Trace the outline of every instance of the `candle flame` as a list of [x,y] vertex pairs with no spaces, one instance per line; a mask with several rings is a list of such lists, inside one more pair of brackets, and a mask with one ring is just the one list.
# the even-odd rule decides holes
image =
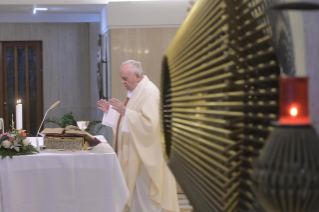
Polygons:
[[60,101],[57,101],[57,102],[53,104],[50,108],[53,109],[56,105],[60,103]]
[[18,101],[17,99],[17,104],[20,104],[21,103],[21,99],[19,99]]
[[298,113],[298,111],[296,107],[292,107],[294,108],[291,108],[290,113],[292,116],[296,116]]

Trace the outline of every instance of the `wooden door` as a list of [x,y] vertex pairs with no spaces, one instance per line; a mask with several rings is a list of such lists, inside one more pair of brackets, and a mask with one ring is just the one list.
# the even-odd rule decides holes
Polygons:
[[42,64],[42,49],[40,40],[35,42],[0,42],[0,118],[3,117],[5,125],[5,130],[11,129],[12,121],[12,114],[15,123],[15,106],[18,99],[21,99],[23,107],[23,128],[28,133],[35,136],[43,117],[43,109]]

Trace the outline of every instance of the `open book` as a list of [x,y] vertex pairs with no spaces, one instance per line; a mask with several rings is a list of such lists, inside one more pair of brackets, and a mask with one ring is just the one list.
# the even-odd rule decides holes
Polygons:
[[102,142],[87,132],[82,130],[75,126],[71,125],[70,125],[65,128],[45,128],[42,132],[38,133],[43,136],[60,137],[82,137],[88,142],[90,146],[95,146],[100,143]]

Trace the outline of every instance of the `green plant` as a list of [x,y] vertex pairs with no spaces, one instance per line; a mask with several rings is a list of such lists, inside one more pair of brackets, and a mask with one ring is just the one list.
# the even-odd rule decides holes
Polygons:
[[[92,128],[96,125],[102,122],[100,121],[93,121],[91,122],[90,122],[88,126],[85,130],[85,131],[90,132],[91,131],[91,127]],[[100,125],[102,126],[98,126],[100,127],[95,131],[90,134],[95,135],[106,125]]]
[[77,123],[74,118],[73,113],[74,112],[69,112],[71,113],[67,113],[62,116],[61,121],[60,119],[52,118],[48,118],[44,120],[44,124],[49,123],[53,123],[58,125],[62,128],[66,128],[65,127],[70,125],[77,126]]
[[49,123],[53,123],[59,125],[62,129],[63,127],[61,122],[60,124],[60,119],[52,118],[48,118],[44,120],[44,124]]
[[67,113],[62,116],[62,125],[64,129],[65,127],[70,125],[77,126],[77,122],[75,120],[73,116],[73,113],[72,112],[68,113]]
[[[44,120],[44,124],[49,123],[53,123],[58,125],[62,128],[64,128],[70,125],[77,126],[77,123],[74,118],[73,113],[74,112],[69,112],[71,113],[67,113],[62,116],[61,121],[60,119],[52,118],[48,118]],[[102,122],[100,121],[91,121],[88,126],[85,130],[85,131],[90,133],[91,129],[96,125]],[[96,135],[105,125],[101,124],[94,132],[91,132],[92,135]]]

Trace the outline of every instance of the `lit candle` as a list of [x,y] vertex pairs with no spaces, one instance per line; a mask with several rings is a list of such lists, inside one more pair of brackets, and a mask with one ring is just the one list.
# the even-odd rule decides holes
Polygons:
[[17,100],[16,111],[16,129],[19,130],[23,129],[22,122],[23,124],[23,120],[22,107],[21,100],[19,100],[21,99]]

